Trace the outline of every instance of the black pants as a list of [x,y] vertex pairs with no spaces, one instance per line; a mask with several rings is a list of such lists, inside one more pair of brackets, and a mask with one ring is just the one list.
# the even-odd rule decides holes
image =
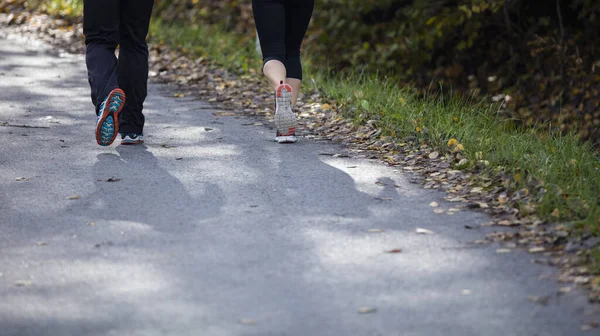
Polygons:
[[263,57],[264,64],[271,60],[277,60],[281,62],[285,65],[288,78],[302,79],[302,69],[300,57],[300,48],[312,15],[315,1],[313,0],[252,0],[254,18],[260,41]]
[[[144,124],[143,104],[147,94],[148,66],[148,48],[145,40],[148,33],[149,25],[153,4],[153,0],[84,0],[84,29],[86,48],[86,61],[89,83],[91,87],[91,96],[97,113],[102,102],[110,91],[118,87],[126,93],[126,103],[120,115],[120,132],[142,133]],[[115,55],[116,47],[119,46],[119,59]]]

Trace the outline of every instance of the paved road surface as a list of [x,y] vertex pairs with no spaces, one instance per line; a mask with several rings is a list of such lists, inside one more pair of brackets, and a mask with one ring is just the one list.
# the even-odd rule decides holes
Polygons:
[[[335,158],[319,154],[341,152],[338,146],[304,140],[293,146],[272,143],[272,132],[263,126],[249,126],[251,119],[215,116],[211,107],[199,101],[172,98],[161,85],[151,85],[147,105],[147,142],[145,146],[99,148],[93,138],[94,119],[82,56],[53,55],[42,45],[0,32],[0,125],[0,182],[0,336],[165,335],[318,335],[464,335],[579,335],[581,325],[599,316],[599,309],[588,305],[584,293],[577,291],[558,297],[559,284],[546,278],[556,270],[530,263],[532,256],[524,253],[496,254],[496,247],[464,248],[467,243],[482,236],[482,230],[464,230],[465,223],[474,226],[489,220],[481,214],[462,213],[452,216],[434,214],[428,204],[436,200],[446,207],[442,195],[410,184],[402,174],[375,161]],[[548,306],[529,302],[529,295],[551,295]],[[378,309],[372,314],[357,314],[357,309],[364,306]],[[433,230],[433,235],[416,235],[416,227]],[[382,253],[395,248],[403,249],[401,254]],[[9,125],[30,125],[44,128],[22,128]],[[367,232],[371,228],[383,229],[383,233]]]

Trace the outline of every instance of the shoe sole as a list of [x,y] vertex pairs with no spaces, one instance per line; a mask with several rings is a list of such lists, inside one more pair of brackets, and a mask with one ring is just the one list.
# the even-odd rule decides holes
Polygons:
[[287,84],[280,84],[276,91],[276,107],[274,121],[278,135],[275,140],[280,143],[291,143],[296,142],[295,132],[296,124],[296,116],[291,109],[292,88]]
[[[103,146],[109,146],[114,142],[119,130],[118,117],[125,103],[126,98],[124,92],[120,89],[114,89],[109,94],[106,100],[103,111],[101,111],[101,115],[96,126],[96,140],[98,145]],[[110,110],[110,103],[115,96],[121,96],[122,101],[118,109],[114,112]]]
[[143,143],[145,141],[143,140],[135,140],[133,141],[121,141],[121,145],[138,145]]

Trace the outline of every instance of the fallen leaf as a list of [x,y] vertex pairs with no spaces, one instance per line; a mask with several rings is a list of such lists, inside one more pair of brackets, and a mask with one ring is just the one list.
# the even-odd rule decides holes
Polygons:
[[464,150],[464,146],[461,144],[457,144],[453,150],[454,153],[456,153]]
[[213,115],[218,116],[235,116],[237,115],[233,112],[225,111],[221,112],[217,112],[213,113]]
[[551,216],[556,217],[554,218],[559,218],[560,216],[560,211],[557,207],[551,214]]
[[357,310],[359,314],[369,314],[374,313],[378,310],[374,307],[361,307]]
[[534,248],[530,248],[529,251],[531,253],[538,253],[546,251],[547,250],[543,247],[532,247]]
[[439,152],[433,152],[429,154],[429,158],[431,159],[435,159],[439,157],[440,153],[439,155]]
[[442,214],[446,212],[445,211],[444,209],[436,208],[435,210],[434,208],[434,213],[438,214]]
[[112,177],[108,179],[107,178],[106,182],[116,182],[121,181],[121,178],[118,178]]
[[528,299],[529,301],[543,305],[547,305],[549,303],[550,297],[548,296],[529,296]]
[[489,205],[486,203],[481,202],[477,204],[480,206],[478,207],[483,208],[489,208]]
[[181,93],[178,93],[174,94],[174,97],[178,98],[182,98],[185,97],[185,94]]
[[568,293],[572,291],[572,288],[570,287],[563,287],[559,289],[559,292],[562,293]]
[[179,158],[174,159],[179,161],[182,160],[184,159],[182,157],[177,157]]
[[497,225],[502,226],[518,226],[521,224],[518,222],[506,220],[502,220],[497,223]]
[[429,205],[429,206],[434,207],[439,207],[439,204],[436,202],[431,202]]
[[594,328],[591,325],[587,324],[581,326],[580,330],[585,332],[588,331],[592,330]]
[[381,197],[376,197],[373,199],[381,201],[388,201],[393,200],[393,198]]
[[69,196],[65,199],[70,200],[77,200],[81,198],[79,195],[71,195],[73,196]]
[[396,253],[400,253],[403,251],[400,249],[392,249],[394,250],[389,250],[385,252],[388,253],[392,253],[392,254]]
[[32,281],[26,280],[19,280],[14,282],[15,286],[20,287],[25,287],[30,286],[34,283]]
[[470,193],[481,193],[483,192],[483,188],[481,187],[475,187],[471,189]]
[[164,148],[174,148],[178,146],[166,144],[162,144],[161,147]]
[[257,322],[255,320],[247,318],[243,318],[239,320],[238,323],[244,325],[256,325]]
[[509,253],[513,251],[509,249],[504,249],[504,248],[502,249],[497,249],[496,252],[499,253]]
[[94,222],[88,222],[87,225],[90,226],[94,226],[97,224]]
[[467,159],[461,159],[458,164],[459,167],[466,166],[469,162],[469,160]]
[[17,180],[15,181],[26,181],[30,179],[26,177],[20,177],[15,179]]
[[587,324],[581,326],[581,331],[589,331],[591,330],[599,327],[599,324],[595,322],[591,322]]
[[475,228],[469,225],[465,225],[464,228],[467,229],[473,229]]
[[380,233],[385,231],[381,229],[376,229],[372,228],[374,229],[369,229],[368,232],[373,233]]
[[42,241],[38,242],[35,244],[38,246],[45,246],[49,245],[45,242],[40,242]]
[[417,228],[416,231],[416,233],[421,234],[431,234],[435,233],[433,231],[421,228]]

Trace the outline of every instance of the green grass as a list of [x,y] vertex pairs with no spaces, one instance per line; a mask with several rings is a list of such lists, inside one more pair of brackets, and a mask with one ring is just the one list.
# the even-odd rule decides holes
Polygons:
[[[455,97],[428,97],[420,98],[410,89],[397,87],[393,81],[379,78],[368,78],[363,75],[350,74],[342,78],[317,72],[308,76],[315,78],[316,87],[327,96],[348,106],[360,107],[348,116],[360,122],[369,119],[378,119],[385,135],[403,137],[414,135],[443,152],[449,151],[448,141],[453,138],[464,146],[464,152],[472,164],[483,160],[488,162],[486,170],[490,172],[503,170],[514,176],[512,188],[516,190],[526,188],[540,199],[536,211],[541,218],[552,222],[571,221],[580,229],[596,234],[600,234],[600,160],[589,144],[581,144],[574,135],[562,135],[542,127],[535,129],[518,128],[513,121],[497,117],[497,106],[492,106]],[[538,188],[532,187],[534,179],[543,181],[543,185]]]
[[[359,123],[372,119],[377,119],[384,134],[401,138],[412,135],[443,152],[449,151],[448,141],[453,138],[462,144],[470,165],[462,168],[468,169],[481,160],[488,161],[487,172],[505,171],[513,177],[511,189],[516,190],[527,188],[537,199],[536,214],[544,220],[571,223],[573,228],[581,232],[600,234],[600,159],[589,144],[583,144],[573,135],[562,135],[542,125],[534,129],[519,128],[514,121],[504,119],[498,116],[497,107],[469,99],[434,95],[419,94],[413,89],[399,86],[392,80],[379,76],[360,73],[334,73],[312,66],[310,58],[306,58],[305,77],[306,89],[319,91],[327,98],[340,104],[348,117]],[[225,32],[217,26],[203,25],[197,26],[153,20],[150,31],[150,37],[153,43],[163,43],[194,55],[212,60],[215,64],[239,73],[258,72],[261,62],[255,50],[254,35],[240,36]],[[77,15],[81,12],[81,0],[51,0],[43,2],[50,13]],[[533,181],[544,181],[542,186],[533,186]]]
[[165,23],[158,19],[154,19],[151,25],[149,36],[155,43],[166,44],[171,47],[174,47],[186,53],[191,53],[197,57],[204,57],[221,66],[225,67],[238,73],[246,73],[260,66],[260,61],[256,56],[256,52],[252,43],[253,38],[249,36],[235,36],[231,34],[224,33],[219,27],[207,25],[187,26],[169,24]]

